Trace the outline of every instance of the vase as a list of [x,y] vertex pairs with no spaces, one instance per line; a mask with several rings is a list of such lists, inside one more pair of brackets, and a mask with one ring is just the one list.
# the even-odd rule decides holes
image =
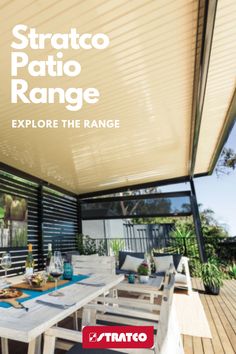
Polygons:
[[73,268],[71,264],[72,263],[66,262],[64,264],[64,272],[63,276],[65,280],[72,280],[73,276]]
[[142,284],[147,284],[149,280],[149,276],[147,275],[139,275],[139,282]]
[[129,274],[128,277],[128,283],[130,284],[134,284],[135,282],[135,275],[133,274]]

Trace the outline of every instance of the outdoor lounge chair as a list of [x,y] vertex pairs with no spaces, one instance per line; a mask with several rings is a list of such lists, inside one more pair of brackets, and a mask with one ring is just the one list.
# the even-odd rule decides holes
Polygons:
[[[113,299],[115,298],[105,299],[102,297],[97,298],[97,303],[92,303],[85,306],[83,316],[83,325],[95,325],[99,319],[106,320],[106,324],[113,323],[117,323],[127,325],[153,325],[157,332],[154,337],[154,347],[149,349],[142,349],[142,354],[147,354],[151,353],[160,354],[182,354],[184,353],[180,335],[177,323],[175,316],[175,312],[172,304],[175,278],[174,274],[171,274],[169,284],[165,286],[161,305],[155,305],[149,304],[145,301],[136,300],[128,298]],[[100,354],[117,354],[122,352],[129,353],[140,353],[140,349],[124,349],[112,350],[104,349],[100,350],[92,349],[83,349],[81,343],[83,333],[57,327],[53,327],[46,331],[44,337],[44,349],[43,354],[54,354],[56,338],[80,343],[69,349],[68,354],[81,354],[85,353]],[[157,310],[160,314],[153,312]]]
[[[192,287],[190,274],[188,262],[189,262],[189,258],[186,257],[179,254],[159,253],[154,252],[153,256],[159,258],[157,257],[165,258],[163,257],[173,256],[173,262],[175,269],[176,273],[175,280],[175,286],[176,288],[187,289],[188,294],[190,295],[192,291]],[[163,272],[156,272],[157,275],[164,275]]]

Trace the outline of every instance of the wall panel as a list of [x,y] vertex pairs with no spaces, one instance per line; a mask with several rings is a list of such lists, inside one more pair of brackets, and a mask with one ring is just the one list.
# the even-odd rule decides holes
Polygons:
[[[66,252],[75,249],[75,236],[77,232],[77,202],[75,197],[59,192],[55,190],[41,185],[37,183],[0,170],[0,192],[9,193],[13,195],[20,196],[27,199],[28,205],[28,243],[33,243],[33,253],[37,270],[40,261],[43,262],[47,253],[47,247],[48,243],[52,243],[54,248]],[[12,257],[12,266],[8,274],[15,274],[24,272],[25,260],[27,253],[27,248],[20,248],[16,249],[9,249]],[[0,266],[0,276],[4,274]],[[0,249],[0,258],[4,250]]]

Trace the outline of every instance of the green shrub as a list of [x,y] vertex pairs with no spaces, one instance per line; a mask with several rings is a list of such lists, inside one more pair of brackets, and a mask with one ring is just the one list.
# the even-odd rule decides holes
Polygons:
[[224,277],[221,271],[217,265],[214,259],[213,260],[209,260],[207,263],[203,263],[201,266],[201,277],[203,282],[205,286],[214,287],[216,287],[217,288],[222,286],[223,285],[223,281],[222,281]]
[[189,264],[189,268],[191,277],[201,277],[201,263],[199,259],[198,258],[194,259],[192,259],[194,258],[190,259]]
[[125,246],[125,244],[124,240],[120,239],[115,239],[111,241],[110,242],[109,244],[113,252],[116,259],[118,259],[119,255],[119,251],[123,250]]
[[83,234],[80,234],[76,235],[76,247],[79,253],[79,254],[83,255],[84,253],[83,239],[84,235]]
[[228,271],[228,275],[229,273],[230,278],[235,279],[236,279],[236,264],[232,264],[229,268]]
[[76,247],[78,251],[81,255],[88,255],[97,254],[97,253],[101,256],[106,254],[106,243],[104,239],[99,240],[97,246],[96,244],[96,240],[92,239],[90,236],[86,235],[86,236],[82,234],[78,234],[77,236],[76,234]]

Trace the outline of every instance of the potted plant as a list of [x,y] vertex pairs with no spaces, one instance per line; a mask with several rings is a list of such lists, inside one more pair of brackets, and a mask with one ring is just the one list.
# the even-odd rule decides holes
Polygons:
[[202,264],[201,269],[201,277],[207,294],[218,295],[220,291],[220,288],[223,284],[223,274],[218,267],[214,261],[211,260],[206,263]]
[[231,279],[236,279],[236,264],[233,263],[229,268],[228,272]]
[[119,251],[123,250],[125,246],[125,244],[124,240],[119,239],[115,239],[111,241],[110,240],[110,244],[111,250],[115,257],[116,261],[116,266],[119,267]]
[[148,263],[144,261],[145,262],[142,262],[138,268],[139,282],[142,283],[148,283],[149,279],[149,268]]

